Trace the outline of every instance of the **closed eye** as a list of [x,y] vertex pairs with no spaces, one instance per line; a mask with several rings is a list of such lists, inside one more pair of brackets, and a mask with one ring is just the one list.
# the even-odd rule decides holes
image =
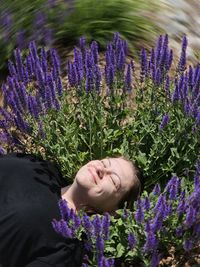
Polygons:
[[[117,188],[117,187],[111,175],[109,177],[111,178],[112,182],[116,188]],[[107,168],[104,162],[102,161],[100,162],[103,164],[104,168]]]
[[111,179],[115,187],[116,187],[116,185],[112,177],[110,176]]
[[101,163],[102,163],[104,168],[106,168],[106,166],[104,162],[102,160]]

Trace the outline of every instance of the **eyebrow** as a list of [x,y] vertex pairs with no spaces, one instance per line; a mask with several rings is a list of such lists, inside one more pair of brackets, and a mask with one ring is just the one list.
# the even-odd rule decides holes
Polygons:
[[[120,188],[121,186],[121,178],[116,172],[112,172],[119,178],[120,184]],[[111,162],[109,158],[107,158],[107,159],[109,163],[109,167],[111,167]]]

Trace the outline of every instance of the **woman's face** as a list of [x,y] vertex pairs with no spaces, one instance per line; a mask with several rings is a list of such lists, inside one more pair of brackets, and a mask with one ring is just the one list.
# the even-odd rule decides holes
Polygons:
[[124,195],[132,186],[136,182],[136,178],[131,163],[127,161],[122,158],[106,158],[102,160],[97,160],[91,161],[82,167],[81,168],[76,175],[75,180],[76,185],[79,192],[77,192],[81,197],[88,205],[98,209],[102,211],[112,211],[116,209],[119,202]]

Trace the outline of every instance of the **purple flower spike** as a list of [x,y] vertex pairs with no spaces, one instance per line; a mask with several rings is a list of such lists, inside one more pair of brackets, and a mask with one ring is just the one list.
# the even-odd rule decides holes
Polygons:
[[56,110],[60,110],[61,107],[59,102],[57,98],[56,97],[53,101],[53,104]]
[[98,55],[99,57],[98,52],[98,43],[95,41],[93,41],[91,45],[91,51],[94,59],[94,63],[97,64],[98,64]]
[[142,48],[141,53],[140,61],[141,65],[140,77],[140,81],[141,83],[144,82],[147,72],[147,57],[146,52],[144,48]]
[[123,71],[125,67],[125,55],[124,50],[125,49],[121,48],[118,58],[117,63],[117,68],[119,71]]
[[102,230],[104,237],[105,240],[108,240],[109,238],[109,231],[110,221],[110,217],[109,213],[107,213],[103,216],[102,223]]
[[31,43],[30,41],[29,47],[31,58],[33,63],[36,63],[38,61],[38,57],[36,44],[33,40]]
[[62,219],[67,220],[71,219],[70,218],[70,208],[68,206],[67,201],[61,199],[58,203]]
[[10,76],[13,77],[17,77],[17,72],[13,63],[10,59],[8,62],[8,67]]
[[45,106],[47,110],[51,108],[53,105],[53,101],[50,87],[48,86],[46,86],[45,91]]
[[144,203],[143,206],[146,211],[148,211],[150,209],[151,205],[149,197],[145,197]]
[[71,86],[73,87],[77,85],[77,72],[75,64],[74,64],[70,62],[69,61],[67,68],[69,82],[70,86]]
[[171,48],[169,54],[168,63],[166,65],[166,69],[167,71],[170,70],[173,60],[173,51]]
[[136,206],[137,204],[137,208],[135,216],[136,222],[141,223],[144,221],[144,213],[142,205],[140,198],[137,200]]
[[21,114],[17,111],[16,114],[17,115],[14,120],[15,120],[15,123],[18,129],[19,129],[26,133],[29,133],[30,129],[29,126],[24,120]]
[[16,66],[17,70],[18,78],[20,81],[23,81],[24,73],[24,69],[22,60],[20,48],[19,50],[17,47],[14,53],[15,54]]
[[56,49],[51,49],[50,51],[52,64],[53,66],[53,77],[54,81],[56,80],[59,75],[60,71],[60,60],[58,55]]
[[160,185],[157,183],[154,188],[153,191],[152,191],[155,196],[160,194],[161,190]]
[[87,234],[88,238],[92,238],[90,237],[94,236],[94,227],[90,220],[90,217],[88,215],[84,215],[82,221],[83,226],[86,231],[86,236]]
[[61,97],[63,92],[63,88],[62,81],[60,77],[58,77],[56,82],[56,86],[57,90],[59,96]]
[[77,229],[80,227],[81,223],[81,218],[77,215],[75,213],[74,218],[74,228]]
[[164,36],[160,35],[157,41],[156,49],[155,53],[156,63],[156,67],[160,66],[159,65],[160,58],[161,54],[161,52],[163,41],[163,37]]
[[161,212],[156,214],[156,215],[151,226],[151,230],[154,232],[156,232],[162,228],[163,220],[163,210],[161,210]]
[[187,211],[186,216],[186,218],[185,223],[187,227],[191,227],[196,220],[196,213],[195,209],[191,206],[190,206]]
[[160,194],[160,196],[159,196],[155,206],[153,210],[155,212],[156,212],[163,209],[163,207],[166,201],[166,196],[164,194]]
[[177,79],[176,79],[174,83],[175,83],[175,87],[174,91],[172,95],[172,103],[176,103],[174,102],[179,101],[180,97],[179,86]]
[[168,62],[167,61],[168,57],[167,59],[168,55],[168,35],[166,34],[163,41],[163,45],[160,53],[160,60],[159,64],[162,69],[164,69]]
[[178,216],[179,215],[184,214],[186,209],[186,206],[185,199],[182,199],[179,203],[177,209]]
[[26,59],[26,69],[28,73],[30,80],[32,78],[33,70],[32,61],[30,55],[28,55]]
[[66,221],[62,219],[61,219],[59,223],[60,223],[61,233],[64,237],[68,238],[72,238],[73,236],[72,231],[69,227]]
[[129,233],[128,236],[128,245],[130,249],[133,249],[135,247],[136,243],[136,239],[133,233]]
[[52,219],[54,220],[51,222],[53,229],[54,227],[55,233],[56,231],[59,235],[61,233],[61,229],[60,224],[56,219]]
[[182,49],[180,59],[178,65],[178,72],[181,72],[185,70],[186,66],[186,51],[188,43],[187,38],[185,35],[182,40]]
[[51,91],[51,94],[53,101],[56,97],[56,93],[55,86],[52,76],[53,78],[53,73],[52,75],[50,74],[48,75],[47,76],[47,84]]
[[170,118],[169,114],[166,113],[163,117],[161,123],[159,127],[159,130],[162,131],[165,126],[169,123]]
[[110,66],[105,66],[105,72],[106,82],[110,89],[111,87],[112,89],[112,87],[114,80],[114,76],[115,72],[114,74],[114,69],[113,65],[108,65]]
[[88,68],[86,71],[86,76],[85,85],[86,91],[87,93],[91,91],[93,88],[93,73],[91,68]]
[[94,76],[95,76],[94,80],[95,86],[97,92],[100,92],[100,87],[102,76],[101,71],[98,65],[95,65],[94,72]]
[[104,248],[104,241],[98,234],[96,241],[96,246],[98,257],[102,257],[103,256]]
[[147,233],[146,241],[143,248],[146,253],[153,251],[157,248],[158,244],[158,241],[155,235],[152,231],[151,231]]
[[145,228],[144,228],[147,233],[151,231],[151,228],[149,220],[147,220],[145,224]]
[[156,86],[159,86],[161,84],[162,80],[161,76],[161,72],[160,68],[157,68],[155,74],[155,78],[154,82]]
[[107,259],[103,256],[100,256],[98,259],[98,267],[114,267],[114,259]]
[[101,220],[99,215],[95,215],[93,222],[94,228],[94,232],[97,237],[98,234],[99,236],[102,230],[102,225]]

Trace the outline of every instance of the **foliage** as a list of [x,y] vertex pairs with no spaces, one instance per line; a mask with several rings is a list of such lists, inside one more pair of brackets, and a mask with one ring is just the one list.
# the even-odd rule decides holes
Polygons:
[[100,1],[96,0],[85,0],[87,1],[75,0],[75,8],[63,26],[57,31],[57,35],[68,40],[77,40],[83,34],[90,43],[93,40],[97,41],[101,46],[105,48],[107,43],[112,35],[117,31],[120,32],[121,36],[129,41],[130,47],[133,53],[133,47],[138,47],[138,42],[141,41],[144,43],[152,39],[155,32],[159,30],[158,26],[145,16],[145,12],[149,11],[152,4],[152,8],[158,8],[159,6],[155,1],[151,1],[151,5],[148,4],[143,0],[138,1],[126,0],[121,1],[117,0],[104,0]]
[[61,24],[60,18],[64,17],[65,13],[65,19],[70,12],[72,8],[69,1],[67,4],[65,1],[37,0],[32,2],[25,0],[18,1],[14,1],[8,0],[1,3],[0,10],[0,56],[1,58],[0,69],[4,68],[11,56],[14,48],[18,47],[21,49],[27,48],[29,42],[34,40],[40,45],[44,45],[50,47],[55,41],[55,34],[56,26]]
[[[173,66],[173,51],[168,47],[168,35],[159,37],[156,45],[149,54],[142,47],[140,59],[140,72],[136,71],[134,62],[127,59],[128,49],[128,44],[115,32],[112,42],[108,44],[105,54],[105,61],[103,67],[99,61],[98,44],[94,40],[88,48],[84,36],[80,39],[79,46],[74,48],[74,60],[67,63],[67,77],[61,78],[60,59],[55,49],[46,50],[42,47],[39,52],[34,42],[30,42],[29,49],[23,57],[19,48],[14,51],[15,63],[9,61],[9,75],[2,89],[7,109],[0,108],[0,136],[2,145],[1,152],[20,151],[41,154],[44,158],[57,161],[61,167],[63,175],[71,182],[77,169],[89,160],[119,154],[124,155],[135,161],[138,166],[142,168],[146,177],[145,191],[131,211],[125,210],[116,212],[118,217],[111,218],[110,238],[103,239],[96,234],[96,239],[86,239],[86,246],[91,248],[92,253],[89,264],[93,266],[98,262],[98,266],[112,266],[114,257],[127,261],[140,257],[148,267],[152,260],[158,261],[159,252],[167,250],[167,244],[176,245],[177,249],[189,250],[198,243],[199,233],[199,140],[200,116],[199,103],[200,65],[187,67],[186,60],[187,38],[183,38],[180,56],[177,66]],[[67,219],[63,217],[60,222],[54,222],[54,227],[66,237],[71,237],[76,229],[71,229]],[[96,224],[100,227],[100,220],[98,216],[91,220],[83,215],[89,227]],[[75,215],[77,228],[81,225],[80,220]],[[79,239],[83,232],[83,228],[77,234]],[[154,189],[152,194],[152,190],[155,183],[159,182]],[[110,218],[106,215],[107,226]],[[127,211],[129,216],[123,216]],[[177,229],[178,233],[174,234]]]

